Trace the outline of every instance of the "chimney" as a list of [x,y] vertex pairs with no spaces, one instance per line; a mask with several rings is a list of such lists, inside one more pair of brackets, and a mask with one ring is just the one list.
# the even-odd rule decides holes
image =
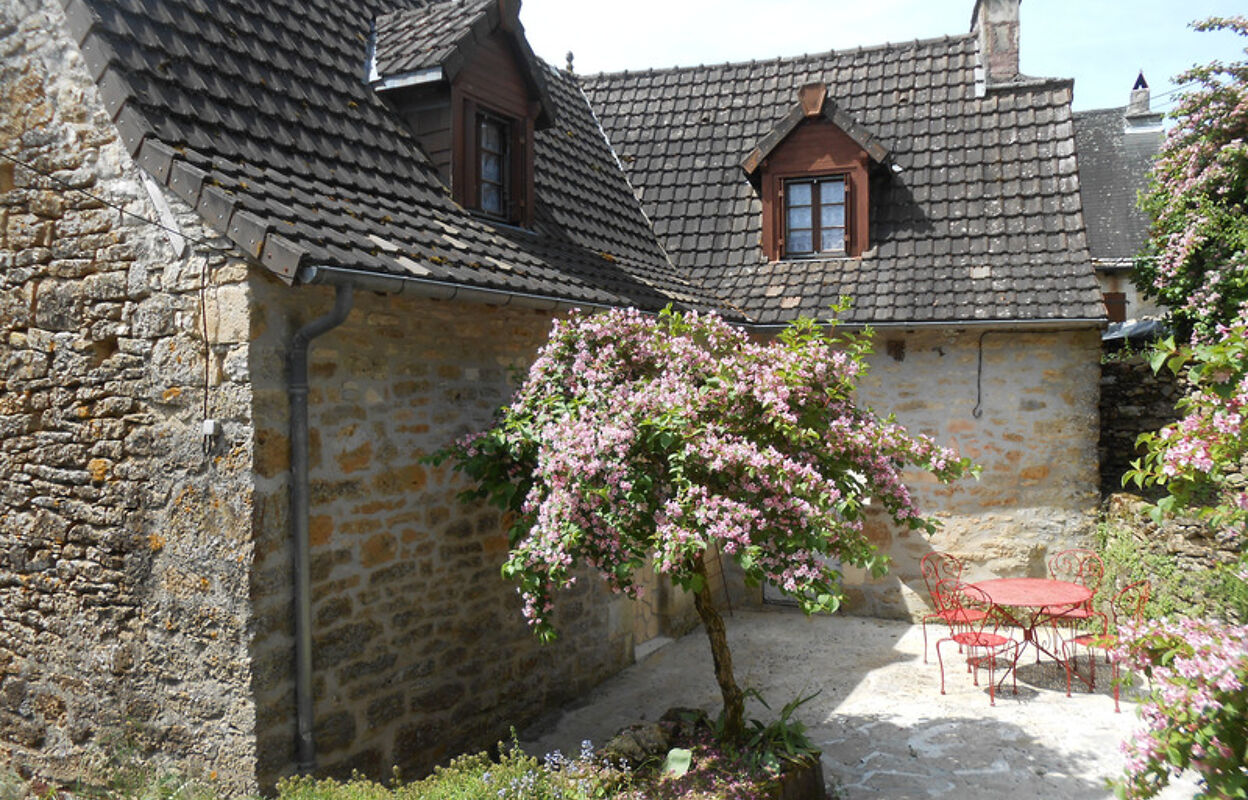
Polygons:
[[1127,117],[1147,115],[1151,113],[1150,89],[1141,69],[1130,95],[1130,99],[1126,114]]
[[1019,13],[1021,0],[976,0],[972,20],[972,32],[977,32],[980,56],[988,86],[1012,82],[1019,77]]
[[1149,86],[1141,70],[1130,94],[1130,100],[1124,115],[1124,129],[1127,134],[1141,133],[1157,137],[1163,130],[1163,113],[1151,111]]

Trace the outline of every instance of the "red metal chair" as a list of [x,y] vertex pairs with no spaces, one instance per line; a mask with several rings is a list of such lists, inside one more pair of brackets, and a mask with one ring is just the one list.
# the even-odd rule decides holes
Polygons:
[[[976,619],[957,630],[951,624],[951,636],[936,641],[936,650],[941,670],[941,694],[945,694],[943,659],[940,648],[943,643],[953,641],[966,651],[968,668],[973,674],[973,684],[978,687],[978,673],[981,668],[988,669],[990,704],[995,706],[996,672],[999,667],[1013,671],[1018,657],[1020,642],[997,632],[1001,620],[988,596],[981,590],[956,580],[947,580],[940,583],[937,589],[950,607],[959,613],[959,619]],[[1013,690],[1017,695],[1017,677],[1014,673]]]
[[933,551],[923,556],[920,563],[920,569],[933,606],[935,610],[921,618],[924,641],[924,663],[928,663],[927,656],[927,635],[926,626],[929,621],[939,621],[950,627],[952,633],[955,628],[964,628],[980,619],[978,612],[963,610],[959,611],[950,607],[946,599],[938,590],[941,583],[948,581],[959,581],[963,571],[963,565],[958,559],[950,554]]
[[[1057,553],[1050,557],[1047,564],[1050,577],[1084,586],[1093,592],[1093,597],[1098,591],[1104,575],[1104,564],[1094,551],[1087,549],[1068,549]],[[1043,608],[1040,613],[1052,623],[1054,639],[1061,641],[1060,627],[1067,627],[1072,631],[1095,615],[1091,597],[1087,602],[1077,606],[1060,606]]]
[[1110,651],[1118,646],[1117,628],[1120,624],[1129,620],[1139,622],[1150,593],[1151,585],[1147,580],[1130,584],[1116,593],[1109,604],[1109,614],[1092,611],[1094,618],[1100,621],[1098,630],[1081,634],[1062,642],[1067,682],[1067,696],[1070,696],[1072,669],[1077,669],[1078,646],[1089,650],[1090,687],[1095,688],[1095,655],[1092,650],[1102,650],[1112,666],[1113,693],[1116,713],[1120,711],[1119,703],[1118,662],[1108,658]]

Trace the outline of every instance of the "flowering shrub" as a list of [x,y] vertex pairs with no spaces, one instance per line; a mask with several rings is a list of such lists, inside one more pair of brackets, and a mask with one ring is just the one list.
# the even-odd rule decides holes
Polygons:
[[921,516],[901,477],[908,464],[950,481],[970,470],[969,461],[854,404],[852,395],[868,346],[863,337],[832,338],[809,319],[795,323],[774,339],[761,344],[716,316],[670,312],[652,318],[630,309],[558,320],[514,399],[491,429],[456,444],[433,458],[449,458],[478,484],[467,498],[487,497],[512,513],[511,552],[502,572],[518,582],[525,616],[543,640],[555,635],[550,618],[555,590],[574,584],[576,564],[594,566],[614,590],[636,595],[634,573],[648,562],[691,593],[706,626],[725,703],[727,738],[743,736],[742,696],[733,679],[723,625],[710,600],[702,558],[713,546],[734,560],[753,585],[770,580],[808,612],[836,610],[842,596],[838,573],[823,560],[826,555],[880,574],[888,561],[868,540],[863,531],[864,502],[871,497],[901,525],[931,531],[935,523]]
[[1167,785],[1171,774],[1190,767],[1200,772],[1203,786],[1199,798],[1248,797],[1248,657],[1248,628],[1186,620],[1175,623],[1150,621],[1136,630],[1124,625],[1122,644],[1114,656],[1133,669],[1145,672],[1155,689],[1140,708],[1145,727],[1122,746],[1127,756],[1127,774],[1115,787],[1119,798],[1151,798]]
[[1225,545],[1242,547],[1248,522],[1248,486],[1243,475],[1248,464],[1248,319],[1241,317],[1232,324],[1216,326],[1217,340],[1179,347],[1170,339],[1160,345],[1152,358],[1155,370],[1165,365],[1177,374],[1183,371],[1192,390],[1175,405],[1185,416],[1157,433],[1142,434],[1136,442],[1147,450],[1124,477],[1140,486],[1164,485],[1169,495],[1158,502],[1155,517],[1179,509],[1193,510],[1214,525]]
[[[1194,331],[1198,338],[1212,339],[1217,325],[1232,320],[1248,297],[1248,216],[1243,213],[1248,193],[1248,61],[1229,64],[1214,63],[1193,68],[1175,78],[1178,83],[1194,83],[1196,87],[1181,95],[1171,116],[1176,122],[1166,139],[1154,168],[1152,185],[1141,203],[1153,219],[1149,235],[1153,260],[1141,261],[1135,272],[1136,283],[1146,295],[1156,296],[1171,309],[1171,317],[1184,338]],[[1248,17],[1211,18],[1193,26],[1202,31],[1230,30],[1248,36]]]

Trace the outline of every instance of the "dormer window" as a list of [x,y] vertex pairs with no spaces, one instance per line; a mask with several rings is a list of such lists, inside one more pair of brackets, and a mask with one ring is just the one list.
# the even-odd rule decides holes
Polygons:
[[801,88],[798,102],[742,161],[742,167],[762,199],[762,249],[769,260],[859,257],[868,249],[869,177],[871,164],[883,164],[889,156],[886,147],[828,98],[824,84],[810,84]]
[[546,85],[545,68],[531,51],[519,22],[519,0],[475,0],[469,3],[436,2],[385,14],[376,20],[367,79],[407,123],[417,142],[459,206],[485,219],[520,226],[533,225],[535,209],[535,132],[553,126],[555,107]]
[[786,227],[784,239],[785,255],[789,257],[803,257],[819,255],[843,256],[847,251],[846,179],[843,175],[808,179],[791,179],[784,182]]
[[479,168],[477,193],[479,210],[494,217],[504,218],[508,216],[509,152],[510,126],[508,122],[489,114],[478,114],[478,162]]

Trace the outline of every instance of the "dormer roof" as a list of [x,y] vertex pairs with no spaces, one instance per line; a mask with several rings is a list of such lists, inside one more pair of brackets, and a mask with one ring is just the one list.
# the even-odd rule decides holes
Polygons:
[[751,177],[763,162],[798,125],[809,119],[823,118],[834,124],[868,154],[874,163],[884,163],[890,154],[888,148],[865,127],[844,111],[828,96],[826,83],[810,83],[799,90],[799,99],[766,135],[759,141],[742,162],[740,167]]
[[554,104],[549,94],[544,70],[525,39],[519,17],[519,4],[511,0],[454,0],[450,2],[436,2],[422,7],[391,12],[378,17],[375,21],[368,79],[377,90],[402,87],[413,83],[443,80],[453,83],[478,48],[497,32],[502,32],[508,40],[532,97],[540,103],[542,111],[537,120],[538,129],[554,124]]

